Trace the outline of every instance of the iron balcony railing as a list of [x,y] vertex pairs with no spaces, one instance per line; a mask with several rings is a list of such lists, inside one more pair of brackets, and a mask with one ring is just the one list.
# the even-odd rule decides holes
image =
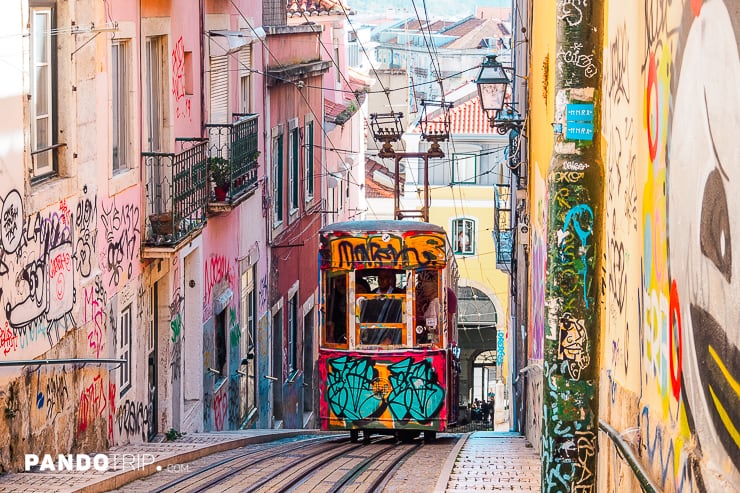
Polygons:
[[495,228],[494,233],[494,241],[496,249],[496,260],[497,268],[506,270],[511,265],[513,254],[513,229],[501,229]]
[[211,201],[232,203],[243,195],[257,188],[258,150],[258,114],[233,114],[234,122],[227,124],[206,124],[208,135],[208,164],[210,180],[213,184],[213,191],[210,195]]
[[511,185],[498,183],[495,187],[495,193],[494,197],[496,205],[493,238],[496,250],[496,260],[497,268],[507,270],[511,263],[513,257],[514,235],[512,220],[511,201]]
[[176,139],[177,153],[151,152],[142,152],[145,174],[147,209],[146,213],[145,244],[149,246],[174,246],[194,232],[202,228],[205,224],[208,193],[206,163],[208,142],[203,139],[181,139]]

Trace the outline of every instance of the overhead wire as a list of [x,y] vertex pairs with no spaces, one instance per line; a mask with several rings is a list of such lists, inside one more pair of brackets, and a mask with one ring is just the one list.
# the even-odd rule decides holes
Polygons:
[[[234,0],[230,0],[231,3],[247,25],[257,37],[264,48],[267,52],[278,64],[282,69],[283,65],[278,60],[258,33],[246,16],[242,13],[240,8],[236,4]],[[306,98],[301,89],[296,87],[298,93],[303,99],[314,118],[314,121],[319,122],[319,127],[327,140],[334,146],[333,142],[322,124],[323,122],[323,118],[317,116],[308,100]],[[352,167],[347,165],[347,164],[340,154],[337,155],[347,171],[348,169],[348,180],[358,186],[362,185],[352,176]],[[329,174],[332,173],[326,168],[326,164],[322,162],[320,166]],[[375,210],[371,212],[375,215]],[[323,106],[323,99],[321,103]],[[265,73],[264,76],[268,76]]]

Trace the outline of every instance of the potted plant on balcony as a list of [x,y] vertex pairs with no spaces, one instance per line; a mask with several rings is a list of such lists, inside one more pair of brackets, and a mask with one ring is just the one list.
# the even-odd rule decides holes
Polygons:
[[230,187],[231,171],[230,161],[222,157],[218,156],[208,158],[208,166],[210,177],[214,184],[214,192],[216,197],[216,201],[222,202],[226,200],[226,195]]

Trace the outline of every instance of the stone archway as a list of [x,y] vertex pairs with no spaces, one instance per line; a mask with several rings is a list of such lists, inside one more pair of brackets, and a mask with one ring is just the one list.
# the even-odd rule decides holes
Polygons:
[[458,331],[458,344],[461,350],[461,365],[460,394],[459,401],[462,407],[468,405],[474,397],[474,386],[475,374],[474,365],[477,357],[482,354],[487,354],[494,359],[492,365],[495,365],[497,338],[498,310],[493,299],[477,286],[464,285],[462,281],[458,287],[458,309],[457,313]]

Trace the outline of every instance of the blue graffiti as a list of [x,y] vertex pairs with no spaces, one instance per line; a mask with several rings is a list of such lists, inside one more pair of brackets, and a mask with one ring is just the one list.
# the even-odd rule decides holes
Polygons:
[[396,421],[406,421],[413,419],[420,423],[428,422],[437,415],[444,402],[444,390],[437,382],[437,377],[430,360],[425,359],[415,363],[409,358],[388,367],[391,372],[390,381],[392,389],[388,397],[388,401],[391,413]]
[[588,268],[586,258],[586,254],[588,250],[587,242],[593,231],[594,214],[590,206],[584,204],[580,204],[570,209],[567,213],[561,230],[557,231],[558,241],[558,247],[560,250],[560,260],[564,262],[568,260],[565,254],[565,240],[570,233],[567,231],[571,223],[576,234],[580,241],[581,245],[578,250],[578,254],[580,258],[580,264],[576,271],[583,276],[583,296],[585,303],[585,307],[589,308],[589,302],[587,296],[587,274]]
[[379,376],[370,358],[352,358],[345,356],[328,361],[328,367],[329,371],[327,377],[327,398],[330,409],[338,417],[353,421],[363,420],[381,414],[385,407],[382,397],[374,392],[373,383]]

